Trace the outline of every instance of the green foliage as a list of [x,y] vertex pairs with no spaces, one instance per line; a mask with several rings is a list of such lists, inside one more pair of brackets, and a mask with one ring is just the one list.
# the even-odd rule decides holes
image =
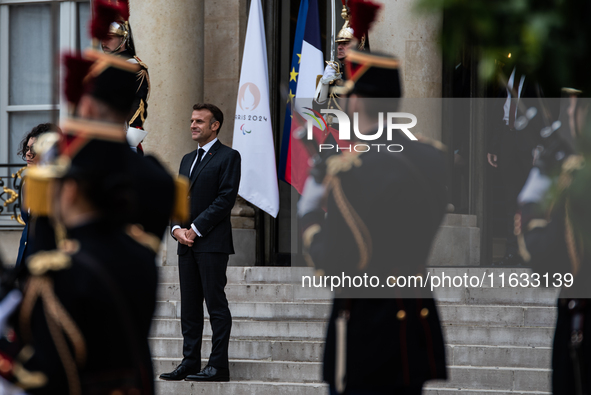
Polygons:
[[496,78],[495,59],[509,66],[505,70],[516,66],[520,71],[540,81],[548,96],[559,97],[560,87],[574,87],[587,92],[591,91],[591,73],[587,71],[591,54],[591,1],[587,0],[417,0],[416,10],[421,13],[443,13],[443,25],[439,39],[445,61],[454,62],[458,54],[465,48],[477,48],[480,54],[479,75],[485,82]]

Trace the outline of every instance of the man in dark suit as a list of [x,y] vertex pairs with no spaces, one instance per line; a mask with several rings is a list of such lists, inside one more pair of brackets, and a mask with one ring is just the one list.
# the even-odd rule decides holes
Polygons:
[[[190,213],[191,223],[173,224],[172,235],[178,241],[179,271],[181,291],[181,323],[184,340],[183,349],[183,361],[173,372],[162,374],[160,378],[166,380],[229,381],[228,349],[231,326],[231,317],[224,289],[227,281],[226,272],[229,255],[234,253],[230,215],[237,196],[240,179],[241,159],[238,152],[222,144],[216,139],[223,122],[223,112],[213,104],[196,104],[193,108],[191,123],[192,138],[200,147],[182,158],[179,174],[190,178]],[[213,333],[211,354],[207,366],[201,371],[201,348],[204,323],[203,306],[204,298],[208,309]]]

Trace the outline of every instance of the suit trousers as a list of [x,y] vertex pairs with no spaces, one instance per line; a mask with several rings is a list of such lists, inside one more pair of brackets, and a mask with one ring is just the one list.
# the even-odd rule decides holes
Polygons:
[[203,303],[204,299],[208,310],[212,332],[212,348],[208,364],[216,368],[228,368],[228,350],[232,319],[224,289],[227,282],[226,272],[229,255],[224,253],[199,253],[190,249],[184,254],[179,256],[179,271],[181,294],[181,322],[183,338],[183,364],[192,367],[201,367],[201,352],[204,324],[204,316]]

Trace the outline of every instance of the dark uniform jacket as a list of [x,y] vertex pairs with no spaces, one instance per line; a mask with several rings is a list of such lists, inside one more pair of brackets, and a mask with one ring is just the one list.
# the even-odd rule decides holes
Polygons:
[[[315,215],[322,230],[315,235],[309,249],[310,255],[316,266],[331,275],[376,275],[384,285],[388,275],[422,275],[430,247],[442,219],[447,202],[445,188],[446,177],[443,153],[430,145],[411,141],[405,137],[394,133],[394,141],[374,141],[370,143],[401,144],[405,149],[400,153],[387,153],[384,145],[381,152],[368,152],[357,156],[360,161],[350,167],[346,166],[337,174],[345,196],[365,225],[371,237],[371,255],[365,268],[359,269],[360,251],[346,220],[347,215],[338,207],[334,188],[329,194],[325,221],[323,212],[312,213],[302,219],[308,226]],[[347,326],[346,385],[348,389],[360,388],[388,391],[401,387],[421,386],[428,379],[446,379],[444,343],[437,311],[430,292],[414,289],[380,287],[337,291],[328,329],[324,360],[324,381],[335,384],[335,358],[336,346],[335,321],[340,311],[347,310],[350,315]]]
[[[113,229],[102,222],[93,222],[68,231],[69,237],[79,244],[79,250],[69,255],[69,264],[65,266],[47,266],[47,272],[40,276],[33,275],[25,292],[19,320],[18,337],[33,348],[34,354],[22,365],[30,372],[42,372],[49,380],[43,387],[26,390],[32,394],[69,394],[69,387],[64,360],[51,333],[46,316],[48,306],[55,306],[53,302],[40,298],[35,301],[31,312],[27,311],[27,299],[39,289],[39,278],[49,279],[55,296],[81,333],[86,350],[84,361],[77,364],[83,394],[105,394],[119,388],[141,388],[141,394],[153,394],[153,374],[147,337],[156,302],[157,272],[153,254],[130,237],[122,230]],[[69,355],[77,355],[71,339],[67,335]],[[107,280],[88,264],[90,260],[100,267]],[[71,328],[63,318],[59,324]]]
[[[93,144],[104,144],[105,160],[122,157],[126,167],[134,176],[130,179],[134,203],[133,211],[129,213],[129,223],[138,225],[147,233],[155,237],[158,241],[162,240],[170,221],[175,201],[175,182],[172,176],[154,156],[139,156],[132,151],[127,144],[113,144],[109,142],[97,142]],[[27,253],[32,254],[39,251],[56,249],[54,228],[47,217],[37,217],[31,219],[28,231],[30,241]]]
[[136,97],[132,106],[133,110],[131,118],[129,120],[129,126],[141,129],[143,129],[143,125],[148,115],[147,111],[150,88],[148,69],[147,65],[136,56],[133,56],[126,50],[116,54],[128,59],[132,62],[138,64],[141,70],[137,72],[137,80]]
[[[580,353],[585,360],[582,371],[583,385],[583,393],[588,393],[591,388],[591,366],[588,362],[591,355],[591,327],[589,317],[591,317],[591,299],[580,297],[587,296],[591,277],[591,269],[589,259],[583,258],[578,271],[571,287],[562,287],[557,303],[558,312],[553,343],[552,366],[552,393],[556,395],[576,394],[575,369],[571,352],[571,336],[573,332],[573,319],[575,314],[579,312],[585,317],[582,323],[583,338]],[[548,272],[550,284],[555,282],[554,274],[558,273],[562,275],[573,272],[567,245],[567,237],[564,209],[564,203],[556,205],[547,226],[537,226],[522,235],[524,243],[521,251],[530,257],[529,263],[532,267],[533,272],[538,273],[542,276]],[[529,207],[525,207],[521,227],[525,231],[529,226],[529,222],[526,218]],[[575,300],[578,307],[574,310],[569,307],[569,302]]]
[[132,182],[132,187],[136,195],[137,207],[131,222],[141,225],[145,231],[157,237],[158,240],[162,240],[170,221],[170,217],[173,211],[175,186],[173,177],[154,156],[140,156],[131,151],[129,147],[125,147],[126,155],[129,162],[129,167],[134,175]]

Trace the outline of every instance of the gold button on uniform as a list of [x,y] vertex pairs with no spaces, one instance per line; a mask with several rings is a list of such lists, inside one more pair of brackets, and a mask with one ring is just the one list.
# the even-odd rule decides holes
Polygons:
[[423,308],[420,313],[420,314],[422,318],[426,318],[428,316],[429,312],[430,311],[426,308]]
[[397,314],[397,318],[402,321],[403,320],[404,320],[406,316],[406,312],[403,310],[399,310]]

